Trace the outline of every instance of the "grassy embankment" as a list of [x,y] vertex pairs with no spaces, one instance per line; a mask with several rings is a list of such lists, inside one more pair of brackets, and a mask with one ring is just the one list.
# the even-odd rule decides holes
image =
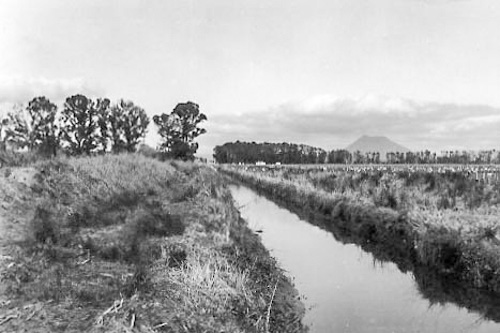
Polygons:
[[500,238],[498,234],[500,210],[500,184],[483,184],[458,173],[436,174],[402,172],[323,172],[319,170],[307,172],[286,168],[269,169],[223,166],[222,171],[274,198],[320,215],[337,228],[341,228],[367,244],[382,244],[391,255],[409,258],[415,266],[424,266],[474,287],[500,292]]
[[[205,166],[179,162],[162,162],[137,155],[122,155],[47,161],[36,164],[36,180],[31,186],[30,203],[24,202],[24,214],[30,214],[24,241],[9,245],[9,259],[2,273],[2,282],[6,287],[0,307],[0,331],[80,332],[304,332],[301,320],[304,310],[293,287],[255,235],[247,227],[234,206],[229,192],[215,171]],[[9,177],[7,172],[1,177]]]

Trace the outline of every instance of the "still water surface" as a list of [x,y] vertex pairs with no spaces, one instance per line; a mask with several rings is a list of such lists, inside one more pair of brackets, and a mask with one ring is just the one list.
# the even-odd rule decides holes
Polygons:
[[352,244],[343,244],[335,239],[333,234],[302,220],[296,215],[245,187],[232,185],[230,189],[242,216],[253,230],[262,230],[262,242],[292,278],[299,293],[305,297],[304,303],[308,309],[305,319],[311,333],[322,332],[470,332],[478,333],[489,332],[500,332],[500,324],[482,318],[480,314],[470,312],[451,303],[441,304],[432,304],[420,294],[411,273],[403,273],[392,263],[381,263],[376,261],[371,254],[363,251],[359,246]]

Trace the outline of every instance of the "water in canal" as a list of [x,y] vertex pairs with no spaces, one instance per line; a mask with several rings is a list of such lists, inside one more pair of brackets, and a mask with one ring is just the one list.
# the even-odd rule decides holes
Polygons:
[[231,193],[243,217],[252,229],[262,231],[261,236],[264,244],[292,278],[299,293],[305,297],[305,304],[308,309],[304,322],[310,327],[310,332],[429,332],[500,332],[500,324],[484,317],[500,317],[500,304],[475,304],[484,301],[470,300],[479,311],[472,311],[448,301],[446,293],[437,291],[422,291],[422,284],[418,285],[413,273],[403,273],[391,262],[382,263],[374,259],[373,255],[364,251],[357,245],[344,243],[336,239],[333,234],[302,220],[296,215],[243,186],[231,185]]

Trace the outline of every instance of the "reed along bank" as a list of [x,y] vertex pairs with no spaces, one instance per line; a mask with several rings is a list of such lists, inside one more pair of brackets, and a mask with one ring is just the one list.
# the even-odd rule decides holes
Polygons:
[[496,293],[500,293],[500,254],[499,219],[500,189],[499,184],[481,184],[462,175],[447,171],[442,174],[408,170],[399,171],[371,168],[346,171],[342,168],[329,170],[314,168],[301,168],[288,166],[276,167],[259,167],[222,165],[219,169],[225,174],[251,187],[286,206],[319,216],[327,228],[340,230],[344,236],[349,235],[354,242],[368,249],[376,248],[378,257],[396,262],[403,271],[424,269],[451,281]]
[[221,177],[215,170],[201,164],[169,161],[163,162],[135,154],[81,158],[59,159],[36,163],[22,172],[32,176],[18,187],[17,169],[1,168],[0,182],[11,189],[8,206],[0,220],[3,227],[12,222],[23,236],[15,241],[2,240],[2,285],[0,299],[0,332],[31,331],[36,332],[306,332],[302,319],[305,310],[291,282],[241,218]]

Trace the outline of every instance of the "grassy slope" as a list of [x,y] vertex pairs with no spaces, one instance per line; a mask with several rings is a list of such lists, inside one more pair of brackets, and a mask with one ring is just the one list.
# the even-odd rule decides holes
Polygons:
[[[493,199],[488,199],[483,206],[472,209],[457,205],[452,209],[439,210],[435,207],[441,198],[446,195],[439,192],[433,194],[422,189],[404,186],[399,180],[394,182],[382,182],[377,186],[368,186],[362,181],[359,189],[353,190],[348,186],[345,191],[326,191],[316,186],[304,176],[284,177],[279,171],[275,174],[227,166],[222,169],[232,176],[275,198],[309,211],[313,211],[327,218],[338,227],[343,228],[365,242],[384,244],[389,252],[413,261],[414,265],[422,265],[454,278],[461,280],[472,286],[500,292],[500,248],[497,236],[499,207],[497,201],[498,195]],[[394,208],[388,207],[387,198],[396,201]],[[354,175],[344,180],[352,183]]]
[[161,162],[136,155],[121,155],[51,161],[38,164],[36,180],[32,186],[31,209],[23,213],[29,217],[26,240],[9,249],[12,257],[1,277],[9,300],[0,304],[0,318],[12,318],[0,327],[3,331],[78,332],[82,331],[99,332],[297,332],[305,330],[301,323],[304,310],[293,287],[255,235],[250,232],[234,206],[230,195],[216,172],[210,168],[188,163]]

